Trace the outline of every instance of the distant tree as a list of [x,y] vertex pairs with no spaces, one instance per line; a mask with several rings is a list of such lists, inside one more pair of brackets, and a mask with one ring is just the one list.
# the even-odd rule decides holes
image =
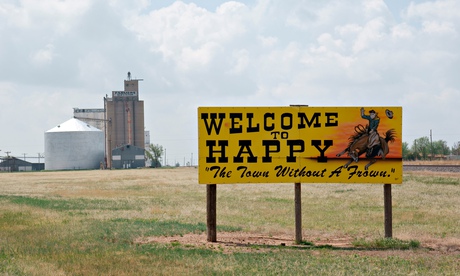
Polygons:
[[448,155],[450,154],[450,150],[448,146],[447,147],[447,142],[442,140],[437,140],[439,141],[435,141],[432,143],[433,151],[434,154]]
[[403,142],[402,145],[402,156],[403,160],[410,160],[410,152],[411,154],[408,143],[407,142]]
[[450,149],[448,145],[447,146],[447,142],[443,140],[439,140],[431,142],[428,137],[420,137],[422,138],[415,139],[410,149],[407,142],[403,142],[402,147],[403,160],[408,160],[427,159],[431,154],[438,155],[460,155],[460,141],[456,142]]
[[431,152],[430,143],[429,138],[425,136],[426,137],[417,138],[419,139],[414,140],[414,142],[411,149],[417,159],[421,158],[422,159],[424,160],[428,158],[428,156]]
[[161,167],[161,159],[164,151],[163,146],[156,144],[151,144],[150,143],[149,148],[146,152],[146,155],[149,160],[151,160],[151,167],[158,168],[156,167]]
[[454,155],[460,155],[460,141],[459,141],[455,143],[454,142],[453,148],[452,146],[451,153]]

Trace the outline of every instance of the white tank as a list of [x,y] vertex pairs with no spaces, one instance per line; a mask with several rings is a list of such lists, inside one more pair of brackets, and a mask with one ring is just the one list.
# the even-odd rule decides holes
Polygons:
[[104,133],[100,130],[78,119],[73,118],[45,132],[45,170],[63,170],[86,169],[96,169],[100,167],[100,163],[104,161]]

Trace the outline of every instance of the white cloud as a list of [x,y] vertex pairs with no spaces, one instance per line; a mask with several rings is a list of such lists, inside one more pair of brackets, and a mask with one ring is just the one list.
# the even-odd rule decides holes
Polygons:
[[391,36],[396,39],[400,39],[413,38],[414,36],[414,28],[407,24],[407,23],[404,23],[393,26],[391,29]]
[[263,47],[269,47],[273,46],[278,42],[278,38],[273,36],[266,36],[258,35],[257,38]]
[[29,20],[28,15],[25,10],[18,7],[12,4],[8,3],[0,3],[0,20],[4,21],[5,22],[5,26],[12,27],[27,27],[29,24]]
[[[153,51],[161,53],[166,60],[171,59],[178,63],[180,67],[185,68],[191,67],[198,62],[195,57],[201,57],[207,59],[213,56],[213,52],[222,44],[234,39],[245,32],[243,17],[246,8],[243,4],[235,2],[226,3],[220,6],[215,13],[210,12],[193,4],[186,4],[182,2],[175,2],[171,6],[150,12],[146,15],[137,16],[124,21],[127,28],[138,35],[139,39],[149,42]],[[188,61],[192,61],[190,65],[183,64]],[[186,57],[190,54],[190,58]]]
[[0,4],[0,13],[3,13],[8,23],[12,27],[18,27],[22,29],[38,29],[44,26],[52,28],[61,33],[69,31],[76,19],[89,9],[91,1],[87,0],[76,1],[66,0],[44,0],[40,1],[28,0],[19,1],[19,5],[9,4]]
[[460,9],[460,2],[456,0],[439,0],[437,1],[428,1],[418,4],[414,2],[410,3],[406,11],[403,13],[406,19],[436,20],[442,19],[446,20],[459,21],[460,17],[458,12]]
[[241,49],[241,50],[234,51],[232,55],[233,59],[232,65],[234,66],[230,69],[230,73],[233,74],[241,74],[245,71],[248,66],[250,62],[249,52],[245,49]]
[[366,24],[359,33],[354,43],[353,48],[354,54],[359,52],[367,49],[382,41],[386,35],[385,30],[386,27],[384,19],[380,17],[373,19],[366,23]]
[[247,6],[243,4],[243,3],[235,1],[230,1],[224,3],[216,9],[216,14],[225,16],[229,14],[231,14],[234,16],[242,18],[246,15],[243,14],[248,12]]
[[412,2],[402,15],[406,20],[419,22],[422,26],[421,31],[430,34],[453,35],[457,35],[457,28],[460,23],[460,2],[455,0],[440,0],[436,1],[429,1],[418,4]]
[[354,24],[348,24],[336,26],[335,29],[340,36],[345,37],[353,36],[362,31],[363,27],[357,24],[353,23]]
[[334,39],[331,34],[327,33],[323,33],[325,34],[321,34],[317,39],[319,45],[328,49],[336,50],[341,51],[343,48],[343,41],[340,39]]
[[428,21],[424,21],[423,24],[423,30],[421,31],[431,34],[439,34],[452,35],[456,35],[457,33],[454,26],[451,22],[446,22]]
[[32,59],[33,63],[40,65],[48,64],[52,62],[54,55],[55,57],[54,50],[55,46],[51,44],[47,44],[44,48],[37,50],[34,54],[33,52]]
[[180,70],[185,70],[183,71],[191,70],[195,70],[208,65],[217,53],[221,47],[216,43],[212,42],[208,42],[203,44],[196,49],[192,49],[191,47],[184,47],[181,52],[178,56],[174,58]]
[[364,1],[363,3],[364,7],[364,11],[367,17],[381,16],[382,12],[386,12],[387,11],[387,7],[384,1],[382,0],[370,0],[368,1]]

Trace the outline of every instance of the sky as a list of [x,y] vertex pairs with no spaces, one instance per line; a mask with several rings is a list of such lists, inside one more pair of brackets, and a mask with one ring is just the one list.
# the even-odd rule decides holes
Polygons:
[[44,132],[73,117],[73,108],[103,108],[103,97],[115,90],[123,90],[123,82],[129,70],[133,78],[141,78],[139,96],[145,106],[145,129],[150,131],[151,143],[162,145],[166,150],[167,164],[190,162],[196,165],[198,152],[197,111],[198,106],[287,106],[293,104],[316,106],[403,106],[403,141],[412,145],[414,139],[432,135],[433,141],[444,140],[450,148],[460,140],[460,0],[415,1],[351,0],[322,1],[310,0],[194,1],[50,0],[0,0],[0,156],[37,156],[44,153]]

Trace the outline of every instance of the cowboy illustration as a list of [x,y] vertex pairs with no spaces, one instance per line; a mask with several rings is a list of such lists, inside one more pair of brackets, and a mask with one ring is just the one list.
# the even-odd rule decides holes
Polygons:
[[373,110],[369,110],[369,115],[365,115],[365,111],[364,108],[361,108],[361,116],[363,119],[367,119],[369,121],[368,128],[367,130],[368,134],[367,156],[372,156],[372,153],[380,153],[377,155],[380,155],[381,148],[380,145],[380,138],[378,132],[378,128],[380,120],[377,113]]
[[[369,163],[364,166],[367,171],[369,167],[377,161],[376,156],[380,156],[384,160],[389,152],[389,143],[394,143],[396,136],[396,132],[394,129],[390,129],[385,132],[384,137],[380,137],[378,130],[380,119],[375,111],[376,110],[370,110],[368,115],[365,114],[365,109],[361,108],[361,118],[368,120],[369,123],[364,126],[361,124],[356,125],[354,128],[355,133],[350,136],[348,140],[349,142],[347,147],[335,156],[339,157],[346,153],[351,158],[344,166],[346,169],[353,161],[358,163],[360,155],[366,153],[366,158],[369,158]],[[393,119],[393,111],[386,109],[385,114],[389,119]]]

